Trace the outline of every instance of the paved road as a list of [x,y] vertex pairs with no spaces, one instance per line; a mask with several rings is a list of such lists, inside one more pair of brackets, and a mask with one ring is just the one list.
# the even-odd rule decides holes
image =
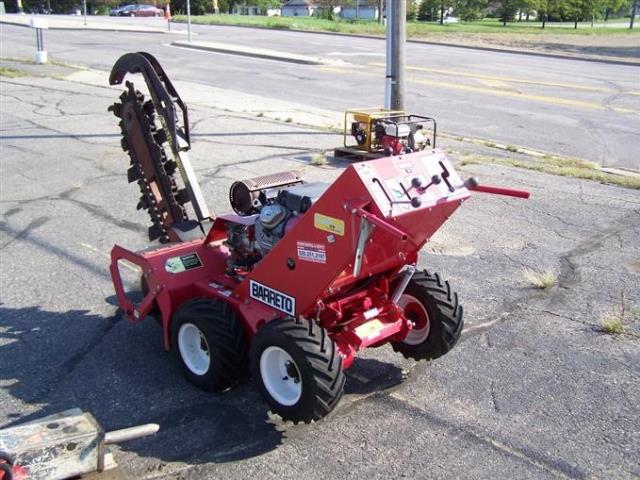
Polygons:
[[[604,165],[640,169],[640,67],[629,66],[426,45],[409,44],[407,54],[407,104],[410,111],[436,117],[442,131],[592,160]],[[44,38],[51,58],[108,70],[120,54],[134,50],[146,50],[156,55],[172,78],[229,88],[240,93],[252,93],[340,111],[352,107],[381,105],[383,97],[384,42],[380,40],[291,32],[228,27],[193,26],[196,39],[259,47],[344,60],[344,66],[306,66],[177,48],[168,45],[172,38],[184,39],[184,34],[172,35],[141,33],[69,31],[49,31]],[[32,56],[33,32],[23,28],[4,25],[0,34],[4,55]],[[132,23],[162,25],[161,19],[103,19],[115,24]]]
[[[0,215],[0,427],[75,406],[91,411],[108,430],[146,422],[158,422],[162,428],[155,437],[127,443],[116,449],[117,459],[134,479],[204,480],[209,479],[419,479],[496,478],[541,479],[634,478],[640,475],[640,405],[640,322],[626,324],[629,335],[614,337],[597,332],[600,317],[618,304],[622,290],[629,306],[640,307],[640,202],[637,191],[503,167],[471,165],[462,174],[476,175],[490,183],[530,189],[533,197],[527,201],[478,194],[462,206],[422,253],[419,263],[448,277],[464,303],[466,323],[463,339],[451,353],[429,364],[404,360],[387,347],[365,351],[349,372],[346,395],[331,418],[313,425],[285,425],[271,417],[249,381],[220,396],[199,391],[184,380],[175,358],[162,349],[159,329],[151,319],[135,325],[125,321],[116,309],[108,269],[108,253],[115,242],[135,249],[146,247],[147,214],[135,211],[138,189],[126,183],[127,158],[120,149],[117,119],[105,111],[119,91],[52,79],[28,77],[2,80]],[[308,180],[332,180],[346,164],[336,162],[320,168],[309,165],[313,152],[336,144],[336,135],[222,110],[194,100],[189,107],[197,136],[192,155],[205,196],[217,212],[228,211],[228,188],[233,180],[289,169],[303,169]],[[555,270],[561,285],[543,293],[532,289],[523,278],[522,267]],[[139,276],[123,268],[129,286],[136,284]]]

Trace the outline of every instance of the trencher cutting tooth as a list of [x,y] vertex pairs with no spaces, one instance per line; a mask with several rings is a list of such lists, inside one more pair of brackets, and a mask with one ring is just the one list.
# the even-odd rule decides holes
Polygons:
[[137,181],[142,195],[136,207],[147,211],[152,221],[148,231],[150,241],[158,239],[162,244],[173,240],[170,230],[172,224],[189,220],[183,205],[189,201],[185,191],[179,188],[175,178],[176,164],[170,149],[162,147],[168,137],[167,132],[157,126],[155,120],[157,113],[151,100],[145,101],[144,95],[135,89],[132,82],[126,82],[127,89],[120,96],[121,103],[116,103],[109,107],[116,117],[122,119],[119,123],[122,135],[121,144],[123,150],[129,154],[131,167],[126,171],[129,182]]

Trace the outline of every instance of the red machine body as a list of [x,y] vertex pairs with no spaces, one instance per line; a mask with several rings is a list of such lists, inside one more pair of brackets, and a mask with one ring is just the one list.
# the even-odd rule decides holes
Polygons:
[[[350,365],[357,350],[391,340],[402,341],[413,326],[391,300],[399,272],[407,265],[416,265],[419,250],[470,194],[442,151],[434,150],[358,163],[348,167],[295,223],[275,246],[251,270],[229,276],[227,266],[230,252],[226,243],[228,222],[250,224],[254,219],[232,214],[217,217],[205,239],[170,245],[137,253],[116,245],[112,251],[111,271],[119,304],[131,321],[140,321],[154,308],[159,309],[164,335],[164,348],[171,349],[171,316],[185,301],[198,297],[215,297],[228,302],[237,313],[250,339],[264,323],[285,316],[315,318],[339,346],[345,368]],[[149,291],[140,304],[135,304],[126,296],[117,263],[126,259],[141,268]],[[434,183],[433,178],[443,179]]]

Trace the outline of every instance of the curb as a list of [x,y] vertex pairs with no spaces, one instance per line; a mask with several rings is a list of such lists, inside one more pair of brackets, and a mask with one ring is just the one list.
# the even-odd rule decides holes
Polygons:
[[[50,25],[48,30],[64,30],[87,31],[105,31],[114,32],[137,33],[164,34],[175,34],[182,35],[187,33],[183,31],[173,31],[151,30],[139,29],[119,28],[95,26],[96,27],[74,26],[60,26]],[[4,19],[0,19],[0,24],[3,24],[27,28],[33,28],[29,25],[20,22],[16,22]]]
[[[503,53],[524,55],[590,62],[640,67],[640,60],[634,61],[617,60],[608,58],[584,57],[540,52],[524,50],[517,50],[504,48],[477,46],[451,43],[437,42],[427,40],[411,39],[407,38],[407,43],[412,43],[437,46],[459,48],[498,53]],[[259,26],[220,24],[209,24],[192,22],[192,25],[207,26],[216,27],[216,26],[265,30],[273,30],[277,31],[316,34],[324,35],[349,37],[387,41],[384,36],[352,33],[346,33],[322,31],[282,28],[272,28]],[[180,21],[176,21],[176,23],[187,23]]]
[[237,45],[232,45],[209,42],[191,42],[179,40],[171,42],[171,45],[185,48],[229,54],[241,56],[266,59],[306,65],[320,65],[335,64],[335,62],[330,62],[320,58],[277,51],[259,48],[254,48]]

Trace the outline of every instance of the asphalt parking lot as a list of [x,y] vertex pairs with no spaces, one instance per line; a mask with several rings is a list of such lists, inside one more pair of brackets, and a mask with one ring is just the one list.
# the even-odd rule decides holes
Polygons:
[[[249,381],[221,395],[202,393],[183,379],[176,359],[162,349],[160,331],[152,320],[132,325],[118,313],[108,272],[109,250],[116,243],[133,249],[146,247],[147,216],[135,210],[138,191],[126,181],[127,158],[120,148],[117,120],[105,110],[117,97],[118,91],[49,78],[22,77],[2,80],[0,239],[0,428],[76,406],[92,412],[108,430],[146,422],[160,423],[159,434],[119,446],[115,452],[122,477],[151,479],[264,478],[637,478],[640,474],[640,331],[637,313],[640,303],[640,198],[639,191],[504,167],[470,164],[461,171],[489,183],[531,190],[530,201],[477,194],[458,211],[425,249],[419,265],[442,273],[457,289],[465,308],[466,326],[461,343],[448,355],[428,364],[404,360],[387,347],[366,351],[349,372],[344,400],[329,418],[316,424],[293,426],[273,418]],[[346,164],[335,160],[322,167],[310,164],[314,155],[337,145],[342,138],[330,133],[195,103],[189,105],[195,139],[191,157],[210,205],[217,213],[227,211],[227,191],[233,180],[289,169],[302,169],[309,180],[334,178]],[[523,275],[523,268],[554,271],[559,284],[547,290],[535,290]],[[607,335],[599,329],[605,314],[616,312],[625,304],[625,334]]]

